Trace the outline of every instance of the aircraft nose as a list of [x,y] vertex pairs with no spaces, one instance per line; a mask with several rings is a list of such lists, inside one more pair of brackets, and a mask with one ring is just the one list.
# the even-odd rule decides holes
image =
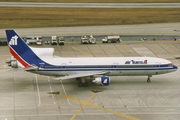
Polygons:
[[173,65],[173,69],[177,70],[179,68],[177,66]]

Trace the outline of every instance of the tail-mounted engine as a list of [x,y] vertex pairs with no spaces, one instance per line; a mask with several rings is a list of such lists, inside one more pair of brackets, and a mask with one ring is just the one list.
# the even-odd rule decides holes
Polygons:
[[13,68],[18,68],[18,64],[16,59],[13,57],[11,57],[11,59],[6,60],[6,64],[9,64],[7,65]]
[[102,86],[105,86],[110,84],[110,78],[108,77],[98,77],[100,78],[95,78],[95,80],[93,80],[94,83]]

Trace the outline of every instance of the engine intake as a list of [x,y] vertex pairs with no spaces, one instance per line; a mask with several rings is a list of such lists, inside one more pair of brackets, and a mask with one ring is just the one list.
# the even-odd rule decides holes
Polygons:
[[13,68],[18,68],[18,64],[16,59],[9,59],[11,60],[6,60],[6,64],[9,64],[7,65]]
[[108,77],[97,77],[99,78],[95,78],[95,80],[93,80],[94,83],[102,86],[106,86],[110,84],[110,78]]

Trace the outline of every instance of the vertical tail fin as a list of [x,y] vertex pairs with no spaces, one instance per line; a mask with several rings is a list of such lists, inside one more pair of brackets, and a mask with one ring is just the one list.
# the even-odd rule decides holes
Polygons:
[[33,65],[39,66],[39,63],[44,63],[31,49],[18,34],[13,30],[6,30],[7,40],[8,40],[8,44],[10,51],[11,54],[25,67],[33,67]]

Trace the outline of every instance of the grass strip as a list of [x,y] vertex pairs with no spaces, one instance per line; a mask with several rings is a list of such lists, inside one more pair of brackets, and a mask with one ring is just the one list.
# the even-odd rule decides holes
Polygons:
[[0,0],[0,2],[44,2],[49,3],[47,2],[52,3],[179,3],[180,1],[178,0]]
[[83,26],[104,25],[115,25],[136,24],[157,23],[163,23],[180,22],[180,9],[174,8],[168,8],[142,9],[133,8],[131,9],[122,8],[112,9],[84,8],[22,8],[12,7],[14,8],[8,7],[0,7],[0,28],[25,28],[46,27],[51,27],[72,26]]

